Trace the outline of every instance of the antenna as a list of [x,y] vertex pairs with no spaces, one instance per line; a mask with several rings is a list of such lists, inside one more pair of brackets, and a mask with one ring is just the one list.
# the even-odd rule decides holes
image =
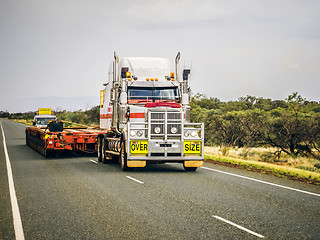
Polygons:
[[176,79],[179,83],[178,72],[178,68],[180,57],[180,53],[179,51],[175,59],[175,69]]

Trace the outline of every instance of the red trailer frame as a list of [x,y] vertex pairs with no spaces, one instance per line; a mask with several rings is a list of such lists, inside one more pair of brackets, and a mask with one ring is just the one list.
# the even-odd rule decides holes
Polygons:
[[88,128],[66,128],[62,131],[56,132],[52,132],[45,128],[31,127],[26,128],[26,144],[41,154],[46,157],[52,157],[56,152],[73,151],[79,151],[89,153],[97,153],[97,138],[98,134],[104,133],[100,129]]

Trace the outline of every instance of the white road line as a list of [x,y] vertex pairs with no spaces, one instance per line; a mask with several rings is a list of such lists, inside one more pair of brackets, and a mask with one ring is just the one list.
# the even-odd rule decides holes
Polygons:
[[274,186],[286,189],[303,193],[320,197],[320,194],[310,192],[302,190],[289,187],[276,184],[260,180],[252,178],[239,175],[226,172],[210,168],[204,167],[200,167],[207,170],[208,170],[217,172],[233,176],[249,180]]
[[144,182],[138,180],[132,177],[128,176],[125,176],[128,178],[141,184],[144,184]]
[[16,240],[25,240],[24,235],[21,218],[19,209],[15,190],[10,160],[9,157],[6,145],[6,142],[3,128],[1,123],[1,128],[2,132],[3,140],[4,151],[6,159],[7,171],[9,187],[9,190],[12,208],[13,220],[15,235]]
[[262,235],[252,231],[246,228],[232,222],[221,217],[217,216],[212,216],[215,218],[229,224],[238,228],[251,234],[260,238],[264,238],[264,236]]
[[90,159],[90,161],[96,164],[98,164],[98,162],[92,159]]

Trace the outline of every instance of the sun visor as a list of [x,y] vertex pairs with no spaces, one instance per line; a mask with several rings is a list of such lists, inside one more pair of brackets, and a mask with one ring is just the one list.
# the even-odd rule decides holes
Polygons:
[[178,82],[164,81],[135,81],[131,82],[128,82],[128,86],[131,87],[173,87],[178,86]]

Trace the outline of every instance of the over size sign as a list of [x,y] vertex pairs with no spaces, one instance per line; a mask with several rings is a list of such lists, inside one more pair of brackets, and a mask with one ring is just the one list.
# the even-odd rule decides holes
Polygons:
[[192,154],[201,155],[201,148],[202,146],[201,141],[185,141],[184,144],[184,154]]
[[148,152],[148,141],[130,141],[130,153],[133,154],[147,154]]

